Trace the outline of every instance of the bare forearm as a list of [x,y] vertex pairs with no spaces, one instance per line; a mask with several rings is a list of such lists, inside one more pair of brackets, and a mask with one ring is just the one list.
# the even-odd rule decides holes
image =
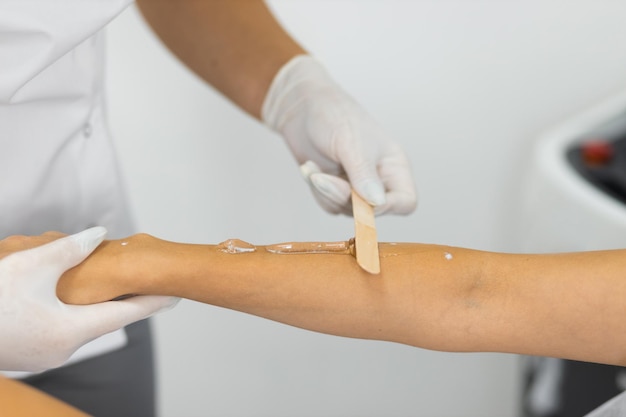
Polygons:
[[174,295],[245,312],[315,331],[345,336],[393,341],[431,349],[453,351],[492,351],[553,356],[608,363],[624,363],[626,328],[624,324],[626,285],[622,284],[626,263],[623,251],[560,255],[506,255],[433,245],[411,244],[380,244],[382,274],[374,276],[363,272],[350,254],[273,254],[260,245],[254,252],[230,254],[213,245],[187,245],[161,241],[147,236],[128,239],[126,246],[120,241],[109,241],[85,262],[62,278],[58,293],[64,301],[76,303],[94,302],[129,293]]
[[515,346],[527,346],[527,350],[519,353],[524,353],[622,365],[626,364],[626,269],[626,250],[616,250],[549,255],[506,255],[499,268],[502,274],[508,274],[511,289],[501,311],[510,334],[502,350],[515,352]]
[[294,56],[305,52],[302,48],[283,30],[262,0],[138,0],[138,4],[147,21],[164,42],[188,67],[246,111],[258,118],[265,93],[278,69]]
[[189,245],[162,241],[146,235],[138,235],[122,241],[107,241],[84,262],[62,277],[57,291],[63,301],[80,304],[91,303],[111,299],[124,294],[152,294],[173,295],[249,313],[308,329],[346,336],[390,340],[442,349],[456,349],[456,329],[462,329],[466,317],[461,312],[467,310],[468,303],[462,299],[480,278],[480,258],[489,254],[454,248],[453,260],[446,259],[445,247],[414,244],[380,244],[382,274],[374,276],[362,271],[351,254],[276,254],[259,245],[254,252],[228,254],[216,245]]

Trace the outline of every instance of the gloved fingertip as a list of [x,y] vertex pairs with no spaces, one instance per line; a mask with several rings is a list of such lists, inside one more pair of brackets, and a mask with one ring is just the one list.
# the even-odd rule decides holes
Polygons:
[[332,201],[341,206],[345,205],[348,201],[350,197],[350,187],[347,182],[337,177],[321,173],[312,174],[309,178],[312,185],[316,190]]
[[418,204],[417,195],[414,193],[390,192],[388,200],[389,204],[391,213],[401,215],[408,215],[412,213],[416,210]]
[[114,301],[114,303],[126,304],[126,306],[134,309],[140,316],[134,318],[143,318],[171,310],[180,302],[181,298],[173,296],[149,295],[142,295],[140,296],[135,296],[118,301]]
[[180,297],[170,296],[145,296],[148,297],[155,297],[156,301],[160,306],[154,313],[160,313],[168,311],[172,309],[177,306],[181,299]]
[[107,229],[101,226],[97,226],[84,230],[67,238],[79,246],[81,252],[87,254],[91,253],[94,249],[100,245],[104,239],[107,233]]
[[311,175],[317,173],[321,172],[321,171],[318,165],[312,161],[308,160],[304,164],[300,165],[300,170],[301,174],[307,181],[310,179]]
[[380,182],[374,181],[368,181],[359,187],[355,187],[357,192],[371,205],[376,206],[384,205],[386,201],[385,191],[383,186]]
[[85,332],[93,336],[98,336],[118,329],[135,322],[172,309],[176,306],[181,299],[173,296],[142,295],[130,297],[119,301],[110,301],[88,305],[65,305],[66,309],[75,313],[73,316],[75,321],[75,325],[82,326]]
[[389,203],[387,203],[383,205],[374,206],[374,212],[375,216],[380,216],[389,212],[391,208]]

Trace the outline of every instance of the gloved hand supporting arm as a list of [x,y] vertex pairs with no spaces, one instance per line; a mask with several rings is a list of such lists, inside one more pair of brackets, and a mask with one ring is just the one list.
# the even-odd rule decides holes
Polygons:
[[57,281],[64,272],[83,261],[104,239],[106,230],[100,226],[74,235],[61,238],[37,247],[26,249],[38,243],[37,239],[50,240],[46,235],[35,239],[18,236],[11,237],[0,241],[0,369],[19,371],[40,371],[61,365],[80,347],[91,340],[174,305],[177,299],[170,297],[138,297],[122,301],[108,302],[87,306],[65,305],[56,296]]

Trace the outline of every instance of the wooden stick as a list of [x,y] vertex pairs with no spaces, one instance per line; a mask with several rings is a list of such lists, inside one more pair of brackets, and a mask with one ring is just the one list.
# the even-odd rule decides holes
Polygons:
[[355,246],[357,263],[366,271],[372,274],[380,274],[380,265],[377,235],[373,208],[353,190],[352,195],[353,214],[355,222]]

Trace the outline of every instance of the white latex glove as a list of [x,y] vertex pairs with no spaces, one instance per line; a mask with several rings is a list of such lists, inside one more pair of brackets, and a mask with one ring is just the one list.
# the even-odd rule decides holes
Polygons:
[[100,336],[174,306],[179,299],[173,297],[143,296],[85,306],[65,305],[56,296],[57,281],[64,272],[83,261],[103,240],[107,229],[95,227],[74,235],[65,237],[38,247],[12,253],[0,260],[0,369],[12,371],[40,371],[62,365],[79,347]]
[[290,149],[301,166],[303,175],[308,181],[319,204],[328,212],[351,214],[350,192],[352,187],[367,201],[376,207],[376,213],[409,214],[415,209],[417,200],[415,187],[408,159],[399,145],[386,135],[373,118],[339,87],[316,60],[310,56],[302,55],[294,58],[279,70],[268,91],[262,107],[262,118],[265,123],[284,137]]

